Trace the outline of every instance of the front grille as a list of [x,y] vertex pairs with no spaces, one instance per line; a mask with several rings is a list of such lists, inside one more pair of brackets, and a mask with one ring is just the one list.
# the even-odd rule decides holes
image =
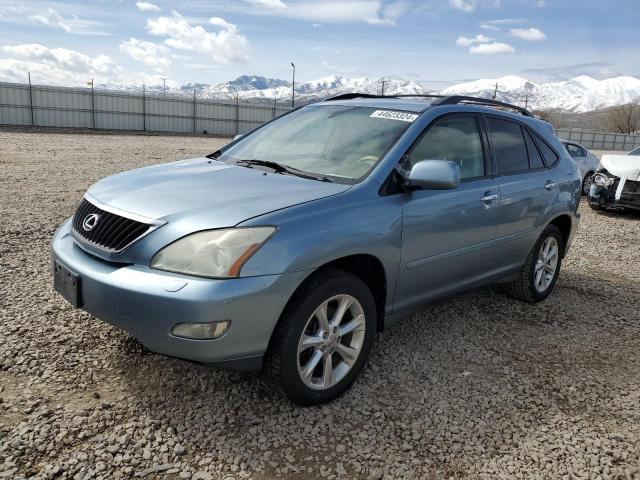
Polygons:
[[[155,226],[150,224],[141,222],[106,211],[99,208],[91,203],[87,199],[83,198],[76,211],[73,220],[73,230],[76,236],[82,240],[92,245],[109,252],[118,252],[123,250],[140,237],[149,232]],[[92,214],[98,215],[97,221],[92,229],[88,231],[83,227],[83,222]]]
[[625,193],[640,193],[640,181],[635,181],[627,180],[623,188],[622,192]]

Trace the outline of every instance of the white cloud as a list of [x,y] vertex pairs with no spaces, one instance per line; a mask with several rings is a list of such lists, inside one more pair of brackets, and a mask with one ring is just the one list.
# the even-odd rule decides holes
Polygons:
[[208,55],[215,61],[223,64],[248,62],[250,46],[247,37],[239,33],[236,26],[218,17],[211,17],[208,22],[219,30],[211,33],[201,26],[193,26],[177,12],[173,10],[171,18],[165,16],[147,20],[147,31],[152,35],[168,37],[164,40],[164,44],[173,48],[181,50],[193,51]]
[[32,14],[29,18],[34,21],[41,24],[54,28],[63,30],[68,33],[70,33],[72,29],[61,15],[53,8],[49,8],[46,12]]
[[7,45],[0,48],[0,52],[27,60],[38,61],[51,66],[65,69],[74,72],[109,73],[114,69],[115,65],[111,57],[104,55],[100,55],[93,57],[65,48],[51,48],[38,44],[22,44],[20,45]]
[[51,48],[38,44],[19,44],[0,47],[0,54],[10,58],[0,58],[0,79],[22,83],[26,82],[26,72],[31,72],[33,83],[73,86],[85,86],[91,78],[95,79],[96,84],[106,84],[114,86],[140,84],[156,85],[161,84],[160,75],[150,75],[143,73],[127,71],[115,62],[111,57],[104,55],[90,56],[80,52],[63,48]]
[[396,26],[396,21],[389,18],[371,17],[364,17],[364,21],[370,25]]
[[484,43],[488,43],[494,40],[492,37],[488,37],[482,34],[479,34],[472,38],[469,38],[464,36],[460,36],[456,41],[456,45],[463,47],[467,47],[472,45]]
[[[76,15],[66,16],[60,13],[56,9],[46,6],[44,6],[37,2],[31,2],[27,5],[13,1],[7,0],[0,0],[0,18],[2,22],[11,23],[19,25],[33,25],[33,23],[60,30],[73,35],[98,36],[110,35],[111,33],[105,30],[107,24],[101,21],[81,19]],[[66,4],[59,3],[60,7],[65,8]]]
[[499,19],[487,21],[480,23],[479,27],[486,30],[497,31],[502,31],[503,27],[509,24],[514,24],[521,23],[524,19],[516,18],[506,18],[502,19]]
[[469,52],[473,54],[490,54],[511,53],[515,52],[515,48],[509,44],[498,42],[493,42],[491,43],[483,43],[471,46]]
[[395,1],[385,7],[382,0],[317,0],[313,1],[289,2],[287,8],[273,9],[249,9],[245,13],[263,15],[275,15],[290,18],[307,20],[320,25],[324,23],[358,23],[363,22],[389,24],[385,19],[393,21],[397,18],[387,16],[391,14],[395,14],[399,4],[404,4],[404,1]]
[[489,23],[483,23],[479,25],[482,29],[494,31],[501,31],[501,28],[493,24]]
[[540,30],[536,28],[511,28],[510,31],[511,36],[525,40],[530,41],[542,41],[548,38],[547,37],[546,34]]
[[135,60],[160,70],[171,65],[171,60],[169,57],[169,49],[165,46],[133,38],[128,39],[130,40],[122,41],[119,46],[120,50]]
[[155,4],[143,1],[138,1],[137,3],[136,1],[136,6],[140,11],[147,12],[160,12],[161,8]]
[[245,0],[246,2],[257,6],[266,8],[271,9],[282,9],[287,8],[287,5],[280,0]]
[[317,29],[318,28],[323,28],[323,25],[319,23],[314,23],[313,22],[312,27]]
[[371,25],[395,26],[397,23],[397,19],[406,13],[409,8],[409,4],[406,2],[401,0],[379,7],[375,16],[365,16],[364,21]]
[[449,0],[450,5],[454,8],[469,13],[474,11],[477,3],[476,0]]

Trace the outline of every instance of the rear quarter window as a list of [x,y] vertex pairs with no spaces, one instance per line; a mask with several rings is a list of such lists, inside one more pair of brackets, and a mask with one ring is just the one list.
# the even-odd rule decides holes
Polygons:
[[558,154],[539,136],[535,133],[535,139],[547,167],[550,168],[554,166],[558,162],[559,158]]
[[523,129],[529,157],[529,163],[532,170],[543,168],[545,167],[542,157],[533,139],[527,129]]

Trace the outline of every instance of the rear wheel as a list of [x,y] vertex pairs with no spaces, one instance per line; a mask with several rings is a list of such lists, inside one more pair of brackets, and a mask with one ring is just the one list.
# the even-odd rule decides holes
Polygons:
[[291,400],[300,405],[314,405],[331,400],[344,392],[355,380],[365,364],[373,343],[376,329],[376,306],[372,293],[364,282],[353,274],[338,269],[331,269],[317,273],[302,286],[291,300],[275,329],[266,359],[266,370],[271,381]]
[[508,287],[511,295],[521,300],[533,303],[543,300],[550,294],[554,287],[560,271],[564,246],[563,238],[559,229],[554,225],[548,225],[530,252],[520,272],[519,278]]

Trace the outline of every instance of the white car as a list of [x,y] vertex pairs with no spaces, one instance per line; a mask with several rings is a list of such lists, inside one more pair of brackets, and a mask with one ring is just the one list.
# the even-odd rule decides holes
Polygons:
[[575,142],[560,139],[561,143],[563,144],[576,165],[577,165],[580,171],[582,179],[582,191],[584,195],[588,194],[592,181],[593,174],[597,171],[600,162],[598,158],[581,145]]

